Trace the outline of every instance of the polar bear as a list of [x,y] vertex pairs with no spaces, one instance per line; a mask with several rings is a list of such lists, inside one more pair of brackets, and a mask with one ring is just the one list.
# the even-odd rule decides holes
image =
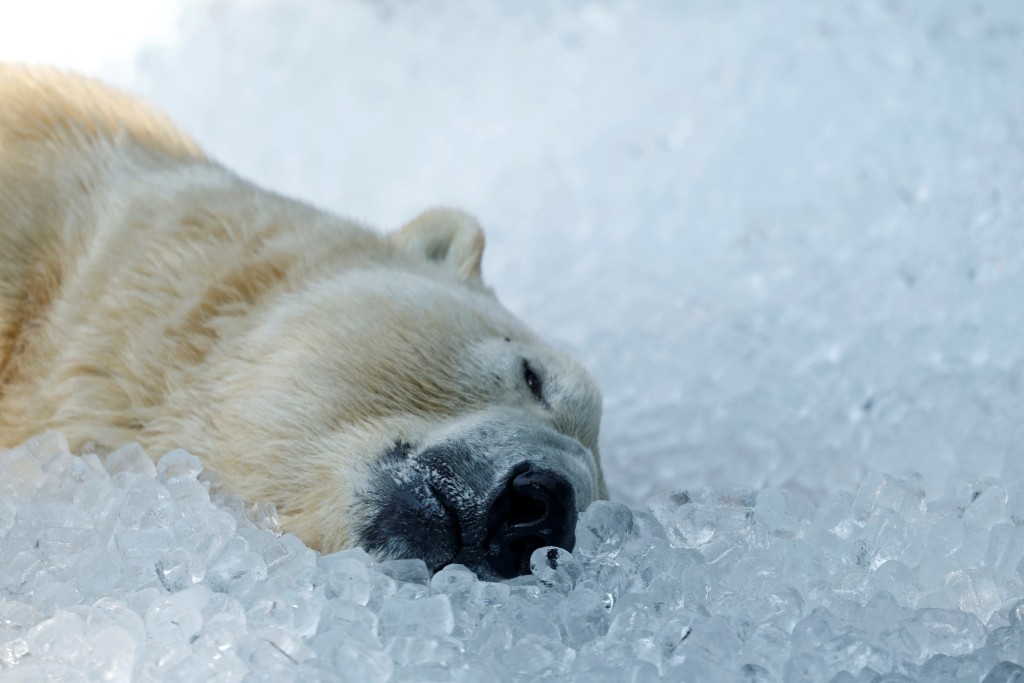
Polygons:
[[8,447],[48,428],[62,431],[73,448],[106,451],[138,441],[154,456],[179,446],[198,454],[230,490],[247,500],[274,502],[284,528],[325,553],[360,544],[378,558],[423,558],[432,569],[460,562],[487,576],[510,577],[526,571],[532,550],[543,545],[572,546],[577,513],[605,492],[597,448],[602,397],[582,364],[547,344],[507,311],[480,279],[484,236],[473,217],[453,209],[428,210],[397,231],[385,235],[255,186],[210,159],[163,116],[131,97],[98,82],[59,71],[0,65],[0,446]]

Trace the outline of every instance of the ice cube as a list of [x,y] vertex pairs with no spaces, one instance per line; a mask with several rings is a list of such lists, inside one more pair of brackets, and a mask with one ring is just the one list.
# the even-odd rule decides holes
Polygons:
[[325,673],[331,674],[331,678],[369,683],[384,683],[390,679],[394,671],[394,663],[388,654],[361,641],[347,638],[343,632],[330,630],[318,634],[314,642],[318,664]]
[[275,504],[268,502],[257,502],[250,505],[246,511],[248,519],[258,528],[277,535],[281,533],[278,515]]
[[212,589],[216,591],[227,593],[237,598],[246,595],[259,583],[265,580],[267,575],[266,564],[261,556],[249,551],[244,550],[237,552],[224,552],[207,571],[206,579]]
[[157,472],[155,464],[140,445],[136,443],[130,443],[116,450],[104,458],[104,465],[111,476],[121,472],[130,472],[152,478],[156,477]]
[[884,509],[891,510],[907,520],[914,520],[921,516],[926,510],[924,490],[915,482],[897,479],[889,475],[872,470],[868,472],[862,481],[852,505],[852,511],[859,520],[865,521],[876,511]]
[[200,632],[203,625],[202,611],[209,603],[212,593],[206,585],[201,584],[183,590],[165,598],[153,602],[148,608],[145,615],[145,623],[149,636],[156,644],[169,645],[187,643]]
[[96,634],[110,627],[118,627],[128,633],[139,648],[145,644],[146,636],[146,629],[142,618],[133,610],[127,607],[123,602],[111,597],[105,597],[96,601],[89,609],[86,619],[86,628],[89,634]]
[[628,507],[620,504],[600,500],[591,504],[579,518],[576,529],[576,553],[589,560],[600,556],[613,557],[624,547],[627,542],[636,536],[632,513]]
[[567,598],[559,604],[559,615],[561,624],[567,636],[569,644],[574,648],[578,648],[584,644],[606,633],[610,622],[609,613],[611,606],[604,596],[587,590],[576,590],[569,594]]
[[557,675],[567,672],[575,658],[575,652],[557,639],[546,639],[534,634],[529,634],[518,640],[510,648],[499,655],[500,661],[515,674],[539,680],[545,674],[557,680]]
[[1008,619],[1011,626],[1020,631],[1024,630],[1024,600],[1020,600],[1011,607],[1008,612]]
[[957,656],[969,653],[983,644],[985,635],[984,628],[973,615],[957,610],[934,608],[925,608],[917,611],[916,616],[928,637],[928,641],[923,645],[930,654],[944,654]]
[[358,559],[352,558],[343,558],[332,563],[326,579],[326,594],[328,598],[337,598],[362,605],[366,605],[369,601],[372,584],[369,571],[366,565]]
[[13,494],[4,494],[0,493],[0,539],[2,539],[13,529],[18,512],[18,502]]
[[166,551],[156,563],[155,568],[157,576],[166,590],[173,593],[190,587],[204,580],[206,573],[205,565],[199,556],[185,548],[177,547]]
[[380,625],[383,637],[388,638],[405,635],[426,635],[443,636],[452,634],[454,626],[454,618],[448,596],[442,594],[413,600],[396,598],[384,603],[380,613]]
[[1000,522],[1008,522],[1010,518],[1010,511],[1006,491],[998,485],[992,485],[974,493],[972,500],[964,512],[963,519],[966,525],[985,529],[989,529]]
[[530,560],[530,568],[533,575],[544,584],[562,592],[569,592],[583,574],[583,570],[572,554],[563,549],[552,546],[539,548],[532,553]]
[[457,665],[462,656],[463,648],[460,642],[452,638],[412,636],[400,636],[389,639],[385,650],[397,665],[401,667],[424,666],[438,666],[450,669]]
[[426,586],[430,580],[430,574],[424,561],[420,559],[403,559],[399,560],[386,560],[380,564],[380,570],[386,575],[401,583],[409,583]]
[[85,632],[85,622],[77,615],[67,611],[59,611],[51,618],[37,624],[28,630],[25,636],[25,641],[28,653],[35,659],[42,659],[55,653],[74,652],[81,650]]
[[267,565],[269,576],[283,575],[292,577],[300,584],[310,584],[317,569],[317,553],[292,534],[283,534],[266,545],[260,552]]
[[144,642],[135,640],[130,632],[118,626],[108,626],[92,634],[86,641],[85,646],[88,653],[86,669],[89,680],[116,681],[126,681],[131,679],[136,652]]
[[367,608],[356,603],[335,599],[327,602],[322,609],[317,627],[318,632],[334,630],[350,638],[357,639],[375,648],[380,648],[382,644],[379,634],[379,617]]
[[1024,668],[1017,664],[1009,661],[1002,661],[995,665],[988,673],[981,683],[1024,683]]
[[451,564],[444,567],[433,576],[430,581],[430,587],[433,592],[446,594],[450,597],[458,595],[468,594],[473,587],[478,581],[476,574],[461,564]]
[[170,451],[160,458],[156,465],[156,470],[159,481],[166,483],[174,483],[197,479],[203,468],[199,458],[182,449],[176,449]]

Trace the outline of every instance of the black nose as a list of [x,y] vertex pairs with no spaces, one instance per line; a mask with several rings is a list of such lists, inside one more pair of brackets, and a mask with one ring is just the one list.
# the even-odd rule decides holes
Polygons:
[[539,547],[556,546],[571,550],[574,544],[577,514],[574,490],[567,480],[558,473],[526,463],[516,468],[506,480],[500,493],[492,504],[488,514],[485,553],[487,562],[500,577],[509,578],[528,573],[530,556]]

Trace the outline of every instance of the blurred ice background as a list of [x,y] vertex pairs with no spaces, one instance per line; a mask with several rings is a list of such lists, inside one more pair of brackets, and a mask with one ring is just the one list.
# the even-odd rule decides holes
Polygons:
[[[1024,675],[1024,564],[1024,400],[1024,267],[1024,4],[1011,0],[980,2],[681,0],[521,3],[170,0],[80,9],[0,10],[0,58],[56,61],[128,86],[166,110],[219,160],[259,183],[384,228],[395,227],[428,205],[453,204],[478,214],[489,235],[483,274],[505,303],[538,330],[583,358],[606,393],[601,449],[613,499],[633,507],[598,506],[582,524],[594,543],[512,585],[479,584],[454,570],[429,579],[408,566],[381,568],[360,555],[316,559],[288,540],[254,529],[237,503],[179,491],[147,471],[107,479],[101,464],[69,466],[55,438],[3,457],[22,474],[0,492],[0,665],[0,675],[19,681],[77,660],[53,654],[55,641],[103,671],[157,680],[217,673],[225,680],[340,676],[342,680],[577,680],[1007,681]],[[72,504],[94,475],[100,486],[165,493],[166,513],[99,505],[60,519],[47,511]],[[199,512],[229,529],[215,547],[177,547],[196,531],[179,520]],[[118,575],[97,584],[72,550],[97,543]],[[166,609],[187,611],[189,626],[169,635],[160,615]],[[54,530],[102,527],[121,520],[97,537]],[[273,531],[272,514],[256,520]]]

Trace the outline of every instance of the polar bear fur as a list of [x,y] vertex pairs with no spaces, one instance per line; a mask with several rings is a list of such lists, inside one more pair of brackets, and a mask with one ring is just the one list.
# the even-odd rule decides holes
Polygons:
[[[199,455],[229,489],[248,499],[275,502],[285,528],[325,552],[361,543],[358,498],[369,486],[373,460],[399,443],[409,452],[467,429],[510,436],[536,429],[573,442],[549,458],[573,483],[580,509],[605,491],[596,457],[601,395],[577,361],[547,345],[502,307],[479,277],[484,235],[473,217],[451,209],[430,210],[387,236],[252,185],[211,160],[167,119],[129,96],[91,80],[51,70],[0,65],[0,447],[10,447],[48,428],[62,431],[73,448],[103,452],[137,441],[155,456],[181,446]],[[402,556],[403,544],[383,542],[374,549],[379,556]]]

